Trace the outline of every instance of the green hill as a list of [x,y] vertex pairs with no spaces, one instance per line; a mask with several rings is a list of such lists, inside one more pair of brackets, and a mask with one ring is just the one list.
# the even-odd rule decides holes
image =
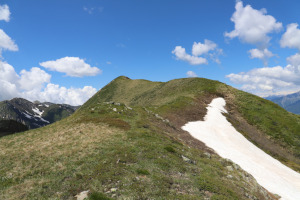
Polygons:
[[206,112],[206,106],[214,97],[224,97],[227,103],[228,119],[236,128],[250,140],[265,151],[296,170],[300,170],[300,117],[286,111],[272,102],[238,90],[219,82],[200,78],[179,79],[166,82],[153,82],[145,80],[132,80],[126,77],[118,77],[101,90],[69,117],[60,121],[45,127],[0,138],[0,199],[74,199],[74,196],[82,191],[90,190],[89,199],[241,199],[276,199],[276,197],[260,187],[252,177],[230,161],[221,158],[215,154],[202,143],[194,139],[186,132],[180,128],[188,121],[202,120]]

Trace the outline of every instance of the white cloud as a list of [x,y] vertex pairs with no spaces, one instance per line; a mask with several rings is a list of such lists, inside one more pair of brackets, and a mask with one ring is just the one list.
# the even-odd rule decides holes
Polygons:
[[0,20],[5,20],[3,21],[9,22],[10,18],[10,13],[11,15],[8,5],[4,4],[6,5],[0,5]]
[[268,58],[270,58],[276,55],[273,54],[273,53],[266,48],[262,49],[263,50],[259,49],[252,49],[247,52],[250,53],[250,58],[252,59],[256,58],[261,59],[264,63],[265,66],[267,66],[267,62]]
[[296,23],[292,23],[287,26],[287,30],[286,31],[283,35],[280,41],[280,43],[281,47],[298,48],[296,49],[300,50],[300,29],[298,29],[298,24]]
[[16,97],[21,97],[33,101],[37,100],[42,101],[49,101],[55,103],[64,103],[74,105],[81,105],[93,95],[98,91],[90,86],[86,86],[82,88],[68,88],[57,85],[50,83],[51,76],[44,71],[39,68],[34,67],[29,70],[31,71],[22,70],[19,75],[15,72],[14,67],[5,62],[0,61],[0,101],[10,99]]
[[174,53],[175,55],[178,60],[182,60],[187,62],[192,65],[197,65],[206,64],[208,63],[206,59],[202,57],[193,56],[186,53],[185,48],[184,48],[180,46],[176,46],[174,50],[172,51],[173,55]]
[[298,68],[299,72],[300,70],[300,54],[298,53],[296,54],[291,56],[287,58],[287,62],[292,65]]
[[0,61],[0,80],[10,82],[14,82],[14,81],[19,79],[19,77],[12,66],[5,62]]
[[199,43],[195,42],[194,43],[192,47],[192,55],[188,54],[185,49],[181,46],[176,46],[174,50],[172,52],[176,57],[176,59],[188,62],[189,64],[194,65],[208,64],[208,60],[204,57],[200,57],[201,55],[204,56],[206,55],[215,62],[220,63],[218,56],[222,54],[222,49],[217,49],[217,44],[212,41],[206,39],[205,38],[204,43],[198,42]]
[[94,76],[101,73],[102,72],[99,68],[95,67],[92,67],[83,60],[78,57],[63,57],[65,58],[61,58],[54,61],[48,61],[40,63],[39,64],[47,69],[64,73],[68,76],[77,77],[90,76]]
[[186,73],[187,77],[197,77],[197,74],[196,73],[192,71],[189,71]]
[[0,101],[5,100],[12,99],[10,98],[18,97],[20,95],[16,85],[7,81],[0,79]]
[[235,8],[236,10],[232,16],[231,20],[235,25],[235,29],[228,33],[227,31],[225,34],[226,37],[233,38],[238,37],[242,41],[247,43],[254,44],[267,45],[270,40],[268,34],[282,29],[282,23],[276,21],[274,17],[265,13],[267,13],[266,9],[259,10],[253,9],[249,4],[244,7],[242,1],[237,1]]
[[107,61],[106,64],[110,65],[113,64],[109,61]]
[[287,90],[294,90],[300,89],[300,73],[297,67],[292,65],[288,65],[285,67],[278,66],[274,67],[266,67],[253,69],[247,72],[243,72],[236,74],[233,73],[226,76],[232,82],[236,84],[242,85],[241,89],[251,92],[265,96],[278,93]]
[[35,67],[32,67],[30,71],[22,70],[20,73],[20,78],[18,82],[20,85],[20,89],[27,90],[27,91],[30,90],[38,89],[39,90],[43,87],[44,83],[49,83],[52,76],[39,68]]
[[199,43],[194,42],[192,49],[192,54],[195,56],[200,56],[200,55],[208,53],[208,52],[213,50],[216,49],[217,45],[217,44],[209,40],[205,39],[204,43],[199,42]]
[[28,91],[23,93],[23,97],[24,97],[32,101],[37,100],[44,102],[43,101],[58,103],[61,103],[73,105],[81,105],[94,95],[97,91],[96,89],[90,86],[86,86],[82,88],[70,88],[62,87],[56,84],[49,83],[43,90],[34,90]]
[[18,51],[18,47],[10,37],[1,29],[0,30],[0,57],[3,50]]
[[104,8],[102,7],[88,7],[84,6],[83,9],[85,11],[89,14],[93,14],[95,11],[102,12],[103,12]]

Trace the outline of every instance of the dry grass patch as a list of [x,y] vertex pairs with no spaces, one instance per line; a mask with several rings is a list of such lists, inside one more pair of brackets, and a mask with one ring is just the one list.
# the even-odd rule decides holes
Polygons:
[[[55,126],[51,126],[26,132],[14,136],[4,137],[0,139],[0,147],[1,151],[0,156],[0,199],[30,199],[30,195],[38,192],[43,193],[47,193],[47,188],[56,185],[64,184],[65,180],[73,176],[76,176],[76,172],[84,165],[84,160],[92,155],[99,154],[99,148],[105,143],[109,143],[109,140],[115,137],[125,137],[122,131],[104,124],[86,123],[76,123],[71,125],[61,122]],[[58,186],[57,192],[61,191]],[[51,196],[56,196],[56,194],[51,194]]]

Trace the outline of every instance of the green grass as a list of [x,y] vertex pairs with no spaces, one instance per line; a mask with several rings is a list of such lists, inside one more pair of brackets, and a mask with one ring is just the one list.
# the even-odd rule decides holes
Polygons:
[[[225,167],[232,164],[215,155],[208,158],[203,150],[189,146],[174,135],[172,130],[176,131],[176,126],[172,125],[172,121],[160,127],[154,116],[155,112],[164,117],[172,113],[181,113],[187,108],[195,108],[200,109],[197,101],[205,102],[213,97],[222,96],[232,108],[236,108],[248,123],[256,127],[275,141],[295,154],[299,153],[298,143],[299,133],[299,116],[290,114],[270,102],[246,93],[238,91],[219,82],[198,78],[174,80],[164,83],[141,80],[131,80],[125,77],[119,77],[104,88],[79,109],[70,117],[46,127],[0,138],[0,199],[73,199],[76,194],[86,190],[90,190],[89,199],[202,199],[206,198],[215,199],[246,199],[245,192],[260,199],[259,186],[242,178],[246,173],[238,169],[230,173]],[[182,156],[189,158],[194,162],[185,162]],[[111,101],[120,103],[104,103]],[[229,173],[233,178],[228,178]]]
[[235,93],[237,105],[239,106],[239,110],[241,113],[247,120],[250,124],[255,126],[264,133],[269,136],[274,141],[276,141],[281,144],[281,146],[287,149],[300,159],[300,120],[299,116],[288,112],[276,104],[264,99],[256,97],[256,96],[239,91],[236,91]]
[[[144,109],[135,106],[132,110],[126,110],[124,105],[117,106],[108,104],[100,104],[92,110],[86,110],[61,121],[46,127],[6,137],[0,139],[0,146],[3,150],[0,155],[0,176],[5,178],[0,179],[0,198],[9,199],[62,199],[68,199],[85,190],[92,191],[88,199],[100,199],[119,198],[142,199],[148,198],[157,199],[203,199],[207,193],[213,195],[221,195],[229,199],[239,198],[243,200],[243,188],[235,186],[241,181],[226,179],[226,166],[221,164],[218,157],[206,158],[201,150],[193,149],[165,135],[162,131],[158,131],[149,121],[152,116],[146,113]],[[129,125],[129,129],[101,119],[121,120]],[[210,182],[203,182],[201,177],[208,177],[212,175],[216,177]],[[182,155],[194,160],[195,164],[183,162]],[[218,191],[210,185],[222,180],[217,186]],[[121,113],[111,111],[116,106]],[[148,124],[147,128],[140,126],[141,122]],[[114,192],[109,192],[113,188],[117,188]]]

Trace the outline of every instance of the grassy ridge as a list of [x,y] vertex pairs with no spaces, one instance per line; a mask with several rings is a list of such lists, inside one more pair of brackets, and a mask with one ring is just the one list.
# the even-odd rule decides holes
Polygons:
[[[278,155],[277,150],[273,151],[271,147],[267,149],[264,146],[260,145],[260,141],[252,141],[268,153],[275,156],[283,162],[296,170],[300,171],[300,116],[288,112],[272,102],[256,96],[233,88],[220,82],[201,78],[194,78],[178,79],[167,82],[152,82],[145,80],[132,80],[126,77],[120,76],[105,87],[83,106],[82,110],[87,106],[92,105],[96,102],[112,101],[124,103],[128,105],[143,106],[153,108],[155,112],[167,116],[169,112],[180,112],[188,107],[193,106],[194,102],[198,100],[204,99],[210,96],[218,97],[219,96],[224,97],[229,107],[234,107],[239,114],[251,125],[258,129],[261,133],[267,136],[265,139],[269,140],[274,143],[279,145],[285,153]],[[285,158],[286,153],[290,155],[290,158]]]
[[[6,137],[0,138],[0,160],[0,199],[73,199],[75,195],[84,190],[91,190],[90,199],[107,199],[106,197],[129,199],[200,199],[208,198],[215,199],[246,199],[245,193],[251,196],[262,197],[264,194],[254,180],[241,170],[228,171],[227,166],[233,166],[233,164],[214,155],[208,157],[203,151],[188,147],[152,125],[153,116],[148,114],[143,108],[139,107],[128,108],[124,105],[99,103],[66,119],[46,127]],[[108,123],[107,119],[115,119],[113,123]]]
[[[191,145],[182,138],[178,138],[174,132],[180,132],[180,124],[192,119],[199,119],[198,112],[190,114],[193,110],[200,110],[202,114],[207,112],[205,107],[213,97],[221,96],[225,98],[231,113],[245,118],[247,122],[262,131],[271,141],[275,141],[296,156],[299,151],[297,147],[300,131],[299,116],[291,115],[283,109],[278,109],[275,105],[258,97],[239,91],[220,82],[197,78],[173,80],[165,83],[142,80],[132,80],[125,77],[119,77],[106,86],[71,116],[61,121],[42,128],[0,138],[0,199],[74,199],[75,195],[85,190],[90,190],[90,199],[208,199],[247,199],[251,198],[266,199],[269,195],[255,181],[251,176],[229,161],[222,159],[216,155],[207,153],[205,149],[197,148]],[[291,122],[287,124],[283,121],[277,122],[276,126],[270,126],[274,121],[284,117]],[[277,131],[288,130],[282,134],[273,134]],[[297,167],[296,162],[288,160]],[[290,137],[295,141],[290,143]],[[257,120],[257,117],[266,118]],[[178,119],[180,123],[176,124]]]

